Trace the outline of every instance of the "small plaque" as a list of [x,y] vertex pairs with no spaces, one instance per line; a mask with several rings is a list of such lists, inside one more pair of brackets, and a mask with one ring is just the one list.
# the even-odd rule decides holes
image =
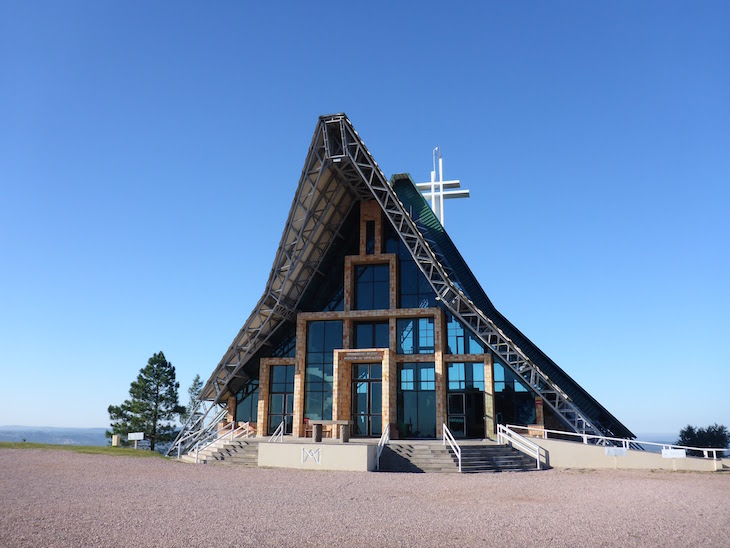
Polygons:
[[138,432],[136,433],[129,433],[128,436],[128,441],[144,440],[144,433],[142,432]]
[[670,449],[672,448],[667,449],[663,448],[662,451],[662,458],[686,458],[686,450],[682,449]]
[[605,456],[611,456],[622,457],[627,456],[627,449],[624,447],[605,447]]

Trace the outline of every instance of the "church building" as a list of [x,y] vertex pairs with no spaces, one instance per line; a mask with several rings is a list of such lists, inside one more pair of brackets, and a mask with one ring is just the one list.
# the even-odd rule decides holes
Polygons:
[[[301,438],[311,435],[312,421],[349,421],[351,437],[379,438],[388,424],[390,439],[440,439],[444,424],[456,439],[494,439],[498,423],[632,439],[634,435],[496,309],[443,227],[443,197],[455,182],[427,184],[416,184],[407,173],[386,178],[345,114],[320,116],[263,295],[204,386],[202,399],[227,406],[227,421],[250,422],[259,437],[273,433],[283,422],[285,434]],[[325,436],[337,434],[325,423]]]

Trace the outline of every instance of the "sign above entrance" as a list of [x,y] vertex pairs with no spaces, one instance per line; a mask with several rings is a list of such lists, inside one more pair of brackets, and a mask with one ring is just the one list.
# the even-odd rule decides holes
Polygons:
[[344,354],[345,359],[349,361],[362,360],[378,360],[378,361],[382,359],[382,353],[375,351],[353,351],[347,350]]

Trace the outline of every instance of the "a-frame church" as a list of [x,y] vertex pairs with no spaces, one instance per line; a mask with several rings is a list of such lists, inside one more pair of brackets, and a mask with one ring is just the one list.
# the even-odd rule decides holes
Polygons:
[[635,438],[629,430],[496,310],[420,191],[408,175],[395,175],[388,181],[345,114],[320,116],[265,291],[204,387],[201,399],[226,407],[228,421],[251,423],[260,437],[274,432],[283,422],[285,433],[302,438],[310,434],[313,423],[324,424],[325,436],[329,421],[351,424],[351,436],[379,438],[387,424],[391,439],[440,438],[445,424],[455,438],[494,438],[498,423],[539,427],[612,437]]

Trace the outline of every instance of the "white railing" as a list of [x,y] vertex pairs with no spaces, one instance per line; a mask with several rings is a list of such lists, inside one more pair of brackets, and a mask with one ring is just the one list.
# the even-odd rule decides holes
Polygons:
[[390,429],[390,424],[388,423],[385,427],[382,434],[377,447],[377,458],[376,462],[377,470],[380,471],[380,458],[385,445],[390,443],[389,431]]
[[531,457],[535,458],[537,465],[537,469],[541,470],[541,456],[540,452],[541,448],[536,444],[511,429],[511,425],[506,426],[498,423],[498,428],[497,441],[501,444],[509,444],[516,449],[526,454]]
[[[208,431],[216,426],[227,413],[227,409],[222,409],[207,426],[202,426],[205,415],[198,418],[191,428],[191,431],[184,435],[180,435],[168,452],[168,456],[172,452],[175,446],[177,447],[177,458],[180,459],[184,450],[187,450],[187,446],[191,443],[205,440],[216,434],[216,431],[210,432]],[[199,443],[195,443],[194,446],[197,447]],[[201,426],[197,430],[194,428]]]
[[[663,449],[681,449],[694,451],[703,453],[703,458],[709,458],[711,452],[713,460],[718,460],[727,449],[717,448],[703,448],[653,442],[644,441],[633,439],[608,437],[553,430],[531,427],[511,425],[506,425],[511,429],[527,430],[529,436],[530,431],[537,433],[541,437],[548,440],[548,433],[560,436],[570,436],[580,438],[583,444],[588,444],[588,440],[595,440],[595,445],[605,445],[608,441],[619,443],[626,449],[631,449],[631,444],[648,445],[659,447]],[[716,456],[719,451],[720,457]]]
[[274,443],[278,441],[283,442],[283,435],[284,433],[286,420],[284,419],[279,425],[272,436],[268,441],[270,443]]
[[462,470],[462,466],[461,449],[450,431],[446,425],[447,424],[442,424],[442,441],[444,446],[446,445],[447,441],[457,457],[458,461],[458,471],[461,472]]
[[199,453],[210,447],[215,443],[225,439],[233,440],[236,437],[243,431],[244,433],[242,437],[247,438],[250,436],[250,424],[248,421],[235,428],[235,422],[230,423],[224,427],[212,433],[202,440],[199,440],[195,445],[195,461],[197,465],[199,461]]

